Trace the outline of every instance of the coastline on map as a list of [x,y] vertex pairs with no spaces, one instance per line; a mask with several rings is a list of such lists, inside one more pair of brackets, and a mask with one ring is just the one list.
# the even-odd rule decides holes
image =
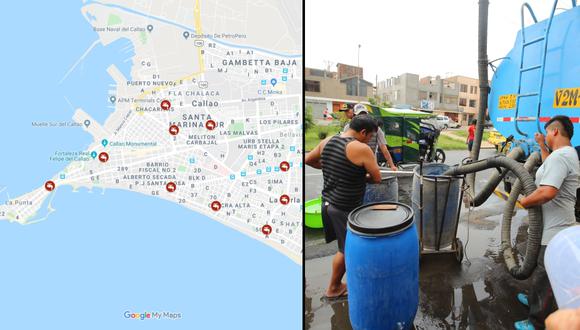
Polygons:
[[[64,193],[76,193],[92,195],[105,195],[108,191],[115,193],[119,191],[145,198],[153,198],[160,199],[162,198],[150,196],[134,191],[112,188],[106,188],[95,186],[89,188],[82,185],[71,185],[67,184],[54,191],[54,193],[50,194],[43,200],[41,205],[33,217],[25,220],[24,225],[33,224],[46,220],[50,221],[52,217],[57,217],[59,216],[55,213],[59,211],[54,206],[52,202],[54,198]],[[228,222],[224,221],[210,212],[204,212],[200,209],[187,207],[183,205],[176,204],[175,207],[186,209],[196,215],[208,218],[213,221],[237,231],[251,239],[267,245],[291,260],[298,265],[302,265],[302,259],[300,254],[293,253],[289,250],[283,249],[281,245],[273,243],[267,239],[262,239],[256,238],[255,234],[247,229],[234,226]],[[72,191],[68,192],[69,188]]]
[[[0,259],[5,270],[0,275],[0,289],[5,299],[0,299],[0,308],[5,316],[0,321],[0,328],[7,324],[17,324],[24,328],[45,328],[51,325],[67,328],[74,328],[84,324],[87,310],[100,317],[92,319],[91,328],[116,328],[125,311],[166,310],[180,313],[191,323],[204,327],[269,329],[274,324],[292,325],[287,328],[299,328],[301,324],[301,305],[296,303],[302,297],[301,266],[257,241],[200,214],[161,199],[120,190],[94,191],[90,192],[83,188],[76,192],[70,187],[63,187],[57,193],[52,203],[56,210],[47,220],[27,227],[0,220]],[[35,318],[25,317],[30,310],[35,310]],[[224,309],[228,311],[228,318],[222,318]],[[67,310],[66,319],[62,318],[62,310]],[[260,306],[259,317],[254,306]],[[264,304],[264,300],[276,303]],[[126,328],[134,328],[129,322]],[[244,304],[237,302],[242,297]],[[259,324],[250,324],[259,319]]]
[[[36,10],[30,11],[26,2],[16,2],[11,5],[12,13],[3,24],[10,26],[18,26],[19,33],[7,34],[7,40],[17,52],[3,52],[5,63],[27,63],[26,68],[16,65],[7,65],[5,75],[11,81],[10,88],[6,91],[15,102],[16,107],[3,113],[0,129],[3,137],[0,141],[0,150],[10,157],[3,163],[3,170],[0,174],[0,203],[38,188],[49,178],[59,174],[70,162],[56,160],[55,152],[84,151],[93,141],[92,136],[72,119],[75,110],[80,107],[101,125],[114,109],[109,101],[109,94],[116,84],[106,69],[113,64],[129,80],[131,76],[131,61],[126,60],[132,56],[131,42],[127,39],[120,39],[104,47],[99,43],[90,49],[99,36],[79,11],[84,4],[79,0],[77,6],[55,6],[49,2],[38,2]],[[57,34],[32,40],[20,37],[37,35],[36,26],[50,26]],[[35,20],[36,24],[20,24],[25,20]],[[43,72],[41,76],[35,76],[34,72]],[[64,48],[72,51],[63,52]]]
[[[93,30],[89,21],[96,18],[87,12],[85,18],[76,10],[68,9],[54,14],[63,26],[71,35],[64,35],[69,39],[53,41],[55,47],[47,47],[43,54],[44,58],[51,61],[51,75],[41,92],[42,100],[32,101],[32,105],[24,111],[8,112],[6,116],[12,124],[7,126],[4,132],[9,135],[22,135],[27,137],[7,152],[13,156],[6,166],[6,170],[0,173],[0,204],[41,187],[46,180],[64,175],[63,169],[72,162],[55,158],[55,152],[86,152],[88,146],[95,142],[89,128],[79,126],[79,122],[69,127],[51,127],[52,123],[59,122],[75,123],[75,114],[84,113],[89,116],[95,127],[103,124],[114,109],[114,105],[109,102],[109,93],[114,93],[115,87],[121,74],[125,79],[131,79],[131,70],[132,62],[127,60],[134,54],[129,40],[122,38],[109,43],[104,48],[98,41],[98,36]],[[265,239],[257,239],[285,255],[298,265],[302,262],[300,257]],[[42,205],[33,219],[29,219],[28,223],[44,218],[49,213],[46,205],[51,195]],[[64,57],[58,49],[64,47],[74,47],[78,57]],[[256,240],[255,233],[235,226],[235,229]],[[24,51],[33,53],[39,45],[28,42]],[[206,213],[216,221],[233,228],[231,224]],[[47,14],[55,9],[45,3]],[[31,123],[51,123],[46,127],[31,124]],[[51,105],[50,112],[43,108],[47,104]],[[39,21],[46,20],[46,16],[40,15]],[[62,111],[54,110],[58,105],[62,106]],[[15,77],[19,75],[15,72],[8,72]],[[2,144],[9,144],[6,139]]]

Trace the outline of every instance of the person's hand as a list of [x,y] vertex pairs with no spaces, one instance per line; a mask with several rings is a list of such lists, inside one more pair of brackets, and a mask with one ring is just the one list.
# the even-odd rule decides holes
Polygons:
[[397,171],[398,169],[393,163],[390,167],[391,170],[393,171]]
[[545,322],[547,330],[567,330],[580,329],[580,308],[578,309],[565,309],[559,310],[549,315]]
[[545,146],[545,136],[543,134],[536,132],[534,136],[535,140],[540,146],[541,147]]

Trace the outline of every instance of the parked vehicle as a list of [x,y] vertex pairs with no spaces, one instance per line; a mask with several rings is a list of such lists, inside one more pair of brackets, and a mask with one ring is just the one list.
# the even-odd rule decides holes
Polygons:
[[510,145],[506,146],[506,138],[494,128],[492,128],[489,132],[488,142],[494,145],[496,150],[498,151],[503,150],[505,154],[505,150],[509,150],[509,146]]
[[449,123],[448,127],[451,128],[460,128],[461,126],[461,124],[451,119],[449,119]]
[[450,120],[448,116],[440,115],[427,119],[421,121],[424,123],[427,123],[432,125],[438,130],[442,130],[446,129],[451,126],[450,125]]
[[[408,109],[382,108],[365,104],[371,115],[378,119],[385,134],[388,147],[395,164],[418,163],[422,151],[420,146],[421,132],[421,121],[430,118],[434,118],[433,114],[415,110]],[[380,165],[386,162],[381,152],[377,152],[377,159]]]
[[442,115],[438,115],[436,118],[437,126],[436,128],[440,130],[447,129],[449,126],[449,117]]
[[445,163],[446,156],[443,150],[439,148],[436,148],[437,141],[440,134],[440,130],[436,129],[432,124],[425,123],[421,123],[420,128],[421,130],[419,138],[420,154],[426,162]]

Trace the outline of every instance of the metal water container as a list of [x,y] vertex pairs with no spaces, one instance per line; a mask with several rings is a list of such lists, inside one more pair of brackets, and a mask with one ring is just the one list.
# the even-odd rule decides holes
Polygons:
[[[455,239],[458,217],[457,211],[460,206],[460,202],[459,198],[461,186],[461,179],[456,177],[443,176],[442,174],[449,169],[449,165],[433,163],[422,165],[423,183],[422,194],[420,184],[421,182],[420,167],[415,167],[413,180],[412,203],[415,222],[421,232],[423,248],[426,249],[437,250],[450,247]],[[422,213],[420,208],[421,204],[423,208]]]
[[381,173],[381,182],[376,184],[372,183],[367,183],[363,204],[367,204],[375,202],[398,202],[398,181],[396,176],[386,175],[383,173]]
[[418,165],[416,162],[411,164],[402,164],[398,166],[400,173],[406,173],[403,175],[397,175],[399,192],[398,190],[399,202],[408,205],[412,205],[411,199],[413,178],[413,171]]

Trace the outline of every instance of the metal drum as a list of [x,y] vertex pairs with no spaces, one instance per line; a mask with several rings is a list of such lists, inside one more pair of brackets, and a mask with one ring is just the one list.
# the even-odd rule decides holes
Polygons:
[[[402,176],[397,176],[398,182],[398,187],[399,199],[398,201],[406,205],[412,205],[412,200],[411,198],[413,177],[412,173],[410,175]],[[413,172],[418,165],[419,164],[414,163],[410,164],[402,164],[398,166],[400,171],[404,172]]]
[[385,175],[381,172],[382,179],[380,183],[372,184],[374,183],[367,183],[363,204],[367,204],[377,202],[398,202],[398,181],[396,176]]
[[375,203],[358,207],[349,214],[345,250],[346,272],[348,288],[349,316],[353,329],[379,330],[386,329],[411,329],[418,305],[419,293],[418,294],[419,248],[417,230],[413,223],[413,213],[410,207],[399,203]]
[[[456,232],[460,202],[459,198],[461,186],[461,178],[444,176],[441,174],[450,168],[445,164],[433,164],[424,164],[422,168],[423,174],[423,182],[422,197],[421,199],[420,176],[420,167],[415,167],[413,180],[412,203],[416,225],[421,227],[423,248],[435,250],[451,247],[456,236]],[[420,205],[424,207],[421,215]]]

